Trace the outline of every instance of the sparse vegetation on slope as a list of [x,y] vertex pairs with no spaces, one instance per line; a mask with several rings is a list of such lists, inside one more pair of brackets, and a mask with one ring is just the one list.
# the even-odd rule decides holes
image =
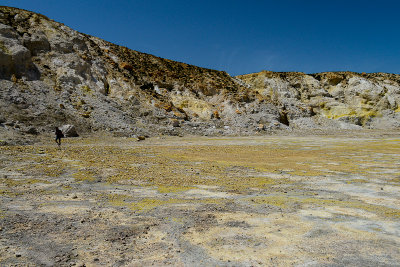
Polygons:
[[119,136],[141,135],[145,136],[162,134],[169,135],[195,134],[200,135],[248,135],[268,132],[276,130],[317,129],[399,128],[398,110],[400,101],[399,76],[392,74],[362,74],[346,72],[307,74],[295,72],[287,73],[263,72],[232,77],[225,72],[201,68],[128,49],[97,38],[77,32],[44,16],[15,8],[0,7],[0,52],[3,58],[0,73],[0,110],[7,128],[19,133],[48,131],[60,124],[74,124],[81,132],[112,131]]

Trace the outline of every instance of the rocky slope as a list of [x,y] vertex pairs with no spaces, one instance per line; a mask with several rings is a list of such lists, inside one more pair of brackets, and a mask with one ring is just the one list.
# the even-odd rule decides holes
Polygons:
[[251,89],[280,108],[282,114],[286,114],[288,124],[292,127],[305,128],[319,128],[324,127],[353,128],[357,129],[362,127],[383,129],[400,127],[399,105],[400,101],[400,75],[381,73],[362,74],[350,72],[331,72],[312,74],[307,74],[295,72],[285,73],[277,73],[264,71],[259,73],[239,76],[239,78],[251,86]]
[[75,31],[42,15],[10,7],[0,7],[0,119],[1,131],[35,134],[52,130],[56,126],[67,123],[76,125],[79,132],[106,131],[113,132],[117,135],[196,134],[251,134],[275,129],[316,128],[326,129],[373,128],[399,128],[400,76],[392,74],[361,74],[344,72],[315,74],[266,72],[232,77],[225,72],[202,68],[161,58],[132,50]]

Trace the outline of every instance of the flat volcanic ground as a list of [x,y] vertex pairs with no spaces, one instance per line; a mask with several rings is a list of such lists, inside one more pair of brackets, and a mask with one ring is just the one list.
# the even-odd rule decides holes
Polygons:
[[283,136],[215,138],[207,137],[159,137],[137,142],[133,139],[107,137],[64,139],[60,150],[52,140],[32,146],[0,146],[0,265],[117,266],[173,265],[178,266],[344,266],[400,266],[400,137],[362,135],[355,137],[339,136]]

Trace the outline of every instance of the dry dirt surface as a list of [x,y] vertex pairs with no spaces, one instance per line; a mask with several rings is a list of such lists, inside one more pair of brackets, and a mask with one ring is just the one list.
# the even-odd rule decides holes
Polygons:
[[284,136],[209,138],[203,137],[156,137],[140,142],[127,138],[95,137],[64,139],[60,150],[52,140],[29,146],[0,146],[0,266],[250,266],[400,266],[400,139],[397,135],[361,134],[356,136]]

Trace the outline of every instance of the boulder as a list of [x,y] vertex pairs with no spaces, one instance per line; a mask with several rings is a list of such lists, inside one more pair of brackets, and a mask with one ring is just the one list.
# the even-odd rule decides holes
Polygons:
[[39,134],[38,130],[34,127],[30,127],[26,129],[25,130],[24,132],[28,134],[34,135],[38,135]]
[[79,135],[76,130],[75,126],[73,125],[72,125],[66,124],[68,125],[64,125],[58,128],[61,130],[65,137],[78,137]]
[[146,139],[146,137],[144,136],[137,136],[137,141],[142,141]]

